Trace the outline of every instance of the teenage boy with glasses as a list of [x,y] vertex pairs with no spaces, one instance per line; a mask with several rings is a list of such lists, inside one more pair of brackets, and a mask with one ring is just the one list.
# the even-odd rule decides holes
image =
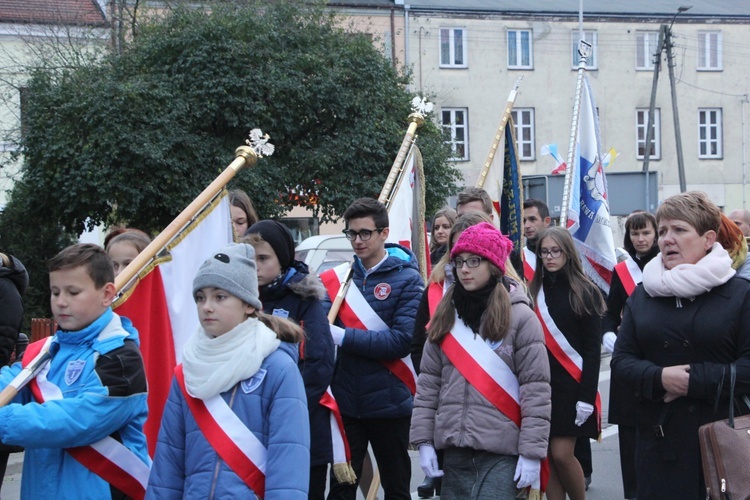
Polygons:
[[[411,462],[407,451],[410,420],[412,410],[414,381],[404,374],[404,358],[409,361],[410,347],[416,313],[423,290],[423,281],[418,271],[416,255],[403,246],[386,242],[389,231],[388,213],[384,205],[375,199],[361,198],[354,201],[344,213],[346,228],[344,232],[355,253],[352,282],[335,322],[330,328],[337,350],[336,368],[331,386],[342,415],[352,458],[352,466],[359,482],[368,445],[372,446],[386,499],[410,499]],[[321,278],[327,290],[328,299],[323,305],[329,309],[344,273],[338,268],[321,273]],[[332,473],[329,499],[356,499],[357,486],[338,483]]]

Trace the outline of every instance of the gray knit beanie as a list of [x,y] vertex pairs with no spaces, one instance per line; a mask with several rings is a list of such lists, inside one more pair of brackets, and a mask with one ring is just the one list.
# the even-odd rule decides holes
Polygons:
[[193,282],[193,296],[199,290],[206,287],[218,288],[226,291],[259,310],[263,309],[259,297],[257,273],[254,248],[248,244],[240,243],[230,245],[223,248],[217,253],[202,264]]

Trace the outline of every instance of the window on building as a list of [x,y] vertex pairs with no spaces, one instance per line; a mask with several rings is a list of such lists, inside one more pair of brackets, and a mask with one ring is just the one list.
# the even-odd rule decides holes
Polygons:
[[508,69],[533,69],[532,30],[507,30],[508,52]]
[[[636,139],[637,159],[642,159],[645,157],[649,110],[647,109],[636,109]],[[661,160],[660,116],[660,108],[655,108],[654,113],[653,128],[653,132],[649,157],[652,160]]]
[[[591,44],[591,53],[588,57],[586,63],[586,68],[590,70],[594,70],[598,68],[597,61],[597,49],[598,35],[597,31],[585,30],[583,32],[584,40]],[[578,51],[580,38],[579,31],[574,29],[572,32],[572,54],[573,68],[577,70],[580,59],[580,56]]]
[[658,49],[658,31],[638,31],[636,34],[636,70],[649,70],[653,71],[655,59],[654,55]]
[[466,30],[462,28],[440,28],[440,67],[451,68],[467,68],[466,45],[465,41],[466,35]]
[[723,158],[722,132],[722,108],[705,108],[699,110],[699,158],[708,159]]
[[698,33],[698,62],[697,69],[707,71],[718,71],[722,70],[722,36],[721,32],[715,31],[706,31]]
[[535,141],[534,118],[534,108],[514,108],[511,114],[515,128],[516,144],[519,161],[530,161],[535,160]]
[[451,148],[453,161],[464,161],[469,160],[468,127],[468,110],[465,108],[442,108],[442,124],[445,142]]

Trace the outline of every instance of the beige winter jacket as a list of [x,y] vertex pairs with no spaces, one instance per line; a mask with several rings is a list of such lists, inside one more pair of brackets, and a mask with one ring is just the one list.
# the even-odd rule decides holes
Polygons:
[[410,442],[415,445],[432,441],[437,450],[452,447],[465,447],[507,455],[520,455],[532,459],[543,459],[547,454],[551,406],[550,369],[541,326],[537,317],[529,305],[529,299],[520,288],[511,289],[511,329],[495,352],[506,362],[518,379],[522,421],[520,429],[474,388],[467,381],[452,364],[439,346],[429,341],[425,344],[410,429]]

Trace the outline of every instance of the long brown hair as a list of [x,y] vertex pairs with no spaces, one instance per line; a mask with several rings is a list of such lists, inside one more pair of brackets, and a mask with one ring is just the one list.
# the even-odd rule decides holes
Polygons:
[[[484,340],[498,341],[504,338],[510,329],[511,317],[511,301],[509,293],[503,282],[503,274],[499,268],[487,260],[490,267],[490,279],[497,282],[487,302],[487,307],[482,315],[479,334]],[[447,291],[441,300],[427,330],[428,339],[434,343],[440,343],[453,326],[455,319],[455,307],[453,303],[454,288],[461,285],[454,283]]]
[[257,309],[249,315],[258,319],[262,322],[269,328],[276,333],[278,339],[284,342],[293,343],[300,343],[305,337],[303,329],[297,324],[290,320],[276,316],[272,316]]
[[599,289],[585,274],[571,234],[567,229],[560,227],[549,227],[540,234],[536,251],[537,262],[534,277],[529,288],[535,303],[542,285],[545,271],[544,264],[544,259],[541,255],[542,243],[545,238],[551,238],[559,246],[566,258],[566,262],[561,271],[569,282],[571,290],[569,300],[571,308],[577,316],[603,315],[606,309],[606,305]]
[[432,221],[432,228],[430,242],[430,252],[433,252],[441,246],[441,244],[437,243],[435,235],[436,232],[435,223],[436,220],[441,217],[445,217],[448,221],[451,227],[455,224],[457,216],[456,211],[449,207],[445,207],[434,214]]

